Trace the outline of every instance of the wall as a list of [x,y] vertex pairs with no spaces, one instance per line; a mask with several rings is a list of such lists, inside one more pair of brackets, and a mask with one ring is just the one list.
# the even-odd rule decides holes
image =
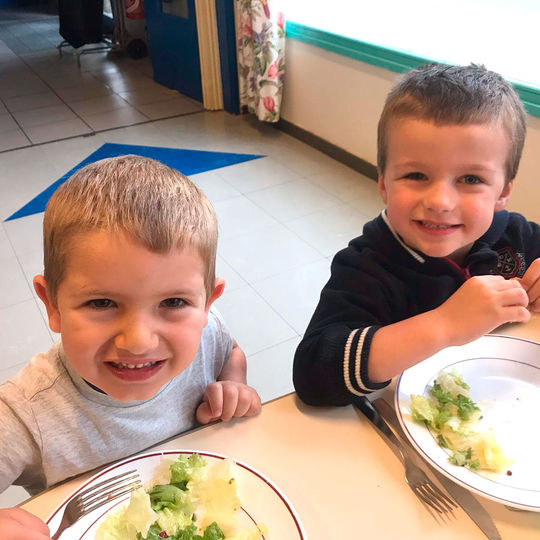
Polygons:
[[[282,117],[293,124],[314,134],[373,164],[376,164],[376,128],[379,115],[386,95],[392,85],[397,73],[345,57],[293,39],[286,39],[286,80],[282,105]],[[523,156],[508,209],[521,212],[533,221],[540,222],[540,182],[535,178],[540,172],[540,152],[534,150],[540,148],[540,118],[528,116],[528,133]]]

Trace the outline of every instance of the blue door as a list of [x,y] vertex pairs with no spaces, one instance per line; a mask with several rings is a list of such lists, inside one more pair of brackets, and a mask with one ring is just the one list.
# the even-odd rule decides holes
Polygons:
[[145,0],[145,7],[150,57],[154,72],[154,79],[159,83],[167,87],[172,88],[202,103],[202,91],[198,40],[194,0]]

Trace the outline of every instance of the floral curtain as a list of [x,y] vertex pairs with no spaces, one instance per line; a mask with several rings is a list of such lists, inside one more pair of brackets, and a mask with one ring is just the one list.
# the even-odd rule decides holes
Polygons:
[[236,10],[237,40],[240,105],[251,113],[256,115],[260,121],[275,122],[279,120],[284,74],[285,22],[284,14],[279,8],[280,0],[235,0]]

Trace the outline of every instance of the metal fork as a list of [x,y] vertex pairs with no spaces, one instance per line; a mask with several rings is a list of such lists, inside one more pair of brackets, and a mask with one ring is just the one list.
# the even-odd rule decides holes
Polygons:
[[92,486],[82,491],[72,498],[66,505],[62,519],[56,533],[50,538],[53,540],[58,540],[63,532],[85,515],[102,506],[137,489],[142,486],[137,470],[132,470],[110,478]]
[[[435,516],[444,517],[453,517],[453,509],[457,507],[456,503],[436,486],[419,466],[415,464],[407,449],[402,445],[393,431],[366,397],[359,397],[354,402],[354,406],[362,412],[376,427],[377,431],[389,446],[404,466],[405,470],[405,480],[413,492],[421,501],[432,516],[436,519]],[[431,510],[435,511],[435,515]]]

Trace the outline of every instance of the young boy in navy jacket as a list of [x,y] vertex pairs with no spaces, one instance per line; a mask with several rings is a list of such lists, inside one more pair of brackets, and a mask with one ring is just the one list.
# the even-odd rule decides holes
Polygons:
[[300,399],[311,405],[347,405],[357,396],[386,387],[392,377],[448,346],[466,344],[506,322],[527,322],[531,311],[540,312],[540,227],[516,213],[509,213],[504,210],[511,192],[521,156],[526,130],[525,113],[515,90],[501,76],[478,65],[460,66],[429,64],[406,73],[389,93],[378,126],[378,187],[386,207],[380,216],[365,225],[362,236],[352,240],[333,260],[330,279],[322,290],[319,303],[295,354],[293,379]]

